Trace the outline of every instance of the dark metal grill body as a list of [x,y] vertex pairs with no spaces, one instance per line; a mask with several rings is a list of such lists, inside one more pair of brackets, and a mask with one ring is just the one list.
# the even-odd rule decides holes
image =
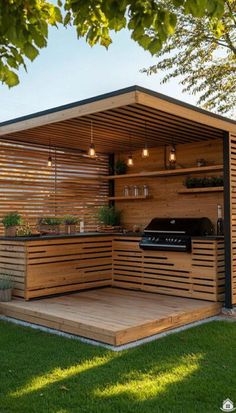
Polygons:
[[184,251],[182,252],[191,251],[191,238],[195,236],[205,236],[214,234],[214,229],[213,225],[209,219],[204,217],[205,218],[154,218],[145,229],[139,245],[143,250]]

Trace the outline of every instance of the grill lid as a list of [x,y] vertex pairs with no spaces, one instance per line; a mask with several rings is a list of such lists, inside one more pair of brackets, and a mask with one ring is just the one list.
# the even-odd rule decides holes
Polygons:
[[212,222],[208,218],[204,217],[202,218],[156,218],[152,219],[145,229],[144,234],[152,233],[155,234],[169,234],[167,233],[192,236],[199,236],[212,235],[214,232],[214,228]]

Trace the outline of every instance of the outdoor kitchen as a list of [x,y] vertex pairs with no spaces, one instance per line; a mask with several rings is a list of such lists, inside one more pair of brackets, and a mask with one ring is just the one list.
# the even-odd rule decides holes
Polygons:
[[[215,119],[204,113],[197,113],[193,120],[194,109],[182,107],[180,103],[166,101],[145,91],[139,91],[139,105],[136,90],[103,97],[97,102],[87,102],[65,110],[65,116],[55,119],[55,113],[50,114],[35,126],[35,118],[23,120],[22,130],[15,124],[5,127],[7,132],[3,137],[2,160],[11,146],[12,160],[15,154],[14,172],[6,165],[6,178],[13,192],[5,191],[1,182],[4,197],[0,210],[3,224],[7,214],[19,213],[21,219],[12,234],[2,228],[0,239],[0,270],[11,275],[14,285],[12,302],[0,305],[4,314],[60,329],[112,344],[118,345],[155,334],[160,331],[217,314],[225,301],[226,278],[230,276],[226,270],[225,255],[225,237],[228,233],[229,221],[224,219],[228,212],[224,190],[228,188],[225,153],[223,122],[214,128]],[[104,313],[107,303],[105,296],[109,298],[109,317]],[[179,109],[180,114],[174,114],[174,107]],[[103,320],[103,333],[98,320]],[[82,318],[87,327],[81,329]],[[80,137],[79,141],[75,136],[76,129]],[[89,309],[94,308],[94,314]]]

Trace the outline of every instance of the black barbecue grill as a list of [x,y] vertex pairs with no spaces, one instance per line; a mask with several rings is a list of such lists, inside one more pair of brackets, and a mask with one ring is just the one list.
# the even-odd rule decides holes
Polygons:
[[195,236],[203,236],[212,235],[214,232],[214,226],[208,218],[154,218],[145,229],[140,242],[140,248],[147,250],[156,250],[187,251],[191,251],[191,238]]

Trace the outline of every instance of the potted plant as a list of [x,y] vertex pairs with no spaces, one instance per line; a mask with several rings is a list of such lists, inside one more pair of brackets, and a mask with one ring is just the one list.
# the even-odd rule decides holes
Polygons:
[[111,206],[103,206],[99,208],[98,213],[98,220],[100,224],[98,228],[99,231],[104,232],[114,231],[118,231],[121,229],[120,225],[121,215],[121,211],[115,209],[115,207]]
[[117,175],[125,174],[127,171],[127,165],[125,161],[123,160],[117,160],[114,167],[115,173]]
[[223,177],[207,177],[201,178],[197,177],[193,178],[194,177],[188,177],[185,182],[185,186],[188,188],[195,188],[212,187],[223,186],[224,182],[223,181]]
[[80,221],[79,218],[71,215],[66,215],[63,219],[63,220],[65,227],[65,231],[68,235],[76,233],[76,226],[79,222]]
[[12,296],[12,281],[9,275],[5,274],[0,274],[0,301],[5,302],[10,301]]
[[44,217],[39,219],[39,232],[42,234],[52,234],[56,235],[60,234],[60,224],[62,223],[62,219],[57,217]]
[[19,213],[17,212],[10,212],[4,216],[2,220],[2,224],[4,225],[5,231],[5,236],[13,237],[16,236],[17,230],[17,229],[22,223],[22,219]]

